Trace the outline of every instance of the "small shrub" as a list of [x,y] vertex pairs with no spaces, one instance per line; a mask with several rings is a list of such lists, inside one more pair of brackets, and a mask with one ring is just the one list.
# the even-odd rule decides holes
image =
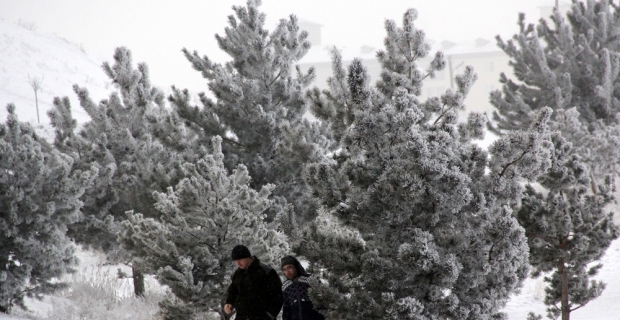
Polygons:
[[32,21],[27,21],[20,19],[19,19],[17,23],[19,26],[24,28],[30,31],[36,31],[38,28],[36,22]]

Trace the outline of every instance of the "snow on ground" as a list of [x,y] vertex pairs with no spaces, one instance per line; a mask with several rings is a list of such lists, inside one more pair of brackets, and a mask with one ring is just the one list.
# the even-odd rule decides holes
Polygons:
[[25,318],[9,315],[1,313],[0,314],[0,320],[27,320],[29,319]]
[[[618,273],[620,269],[620,239],[613,242],[600,262],[604,265],[595,279],[604,281],[607,285],[601,296],[580,309],[573,311],[571,314],[571,320],[620,320],[620,312],[618,312],[617,307],[620,303],[620,277]],[[546,307],[543,302],[544,296],[544,284],[542,279],[528,279],[525,284],[521,294],[514,296],[503,311],[508,314],[510,320],[524,320],[529,312],[533,312],[541,315],[546,319]]]
[[0,313],[0,320],[28,320],[27,318],[17,317],[9,315],[3,314]]
[[[107,263],[105,255],[101,253],[82,249],[78,247],[76,254],[80,264],[75,268],[76,273],[72,275],[65,275],[63,280],[79,287],[86,283],[91,284],[96,287],[106,287],[104,291],[109,293],[108,289],[115,291],[115,296],[119,299],[131,298],[134,294],[133,289],[133,284],[131,279],[118,279],[116,270],[120,269],[126,274],[131,274],[131,268],[125,264],[111,265]],[[46,296],[41,300],[26,298],[25,301],[28,311],[24,311],[17,307],[12,310],[12,315],[5,315],[0,312],[0,320],[43,319],[48,318],[50,314],[53,314],[54,306],[66,309],[67,305],[77,307],[75,299],[71,299],[71,289],[67,289],[59,292],[52,296]],[[163,293],[167,290],[157,282],[154,277],[149,275],[145,277],[145,287],[147,293]],[[89,294],[96,291],[84,291],[83,286],[77,295],[82,295],[86,292]],[[59,314],[55,314],[55,320]]]
[[620,269],[620,240],[616,240],[612,244],[600,262],[604,264],[597,278],[608,284],[606,288],[601,296],[584,307],[571,313],[571,319],[576,320],[596,320],[600,319],[609,320],[616,320],[620,319],[620,313],[617,308],[620,303],[620,277],[618,273]]

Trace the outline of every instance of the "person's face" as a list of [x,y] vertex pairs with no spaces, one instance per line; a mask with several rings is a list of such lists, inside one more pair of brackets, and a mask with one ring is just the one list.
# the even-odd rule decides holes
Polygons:
[[294,265],[290,264],[288,264],[284,266],[283,265],[282,270],[286,278],[290,280],[297,278],[297,271]]
[[249,258],[244,258],[236,260],[234,260],[235,263],[237,267],[244,270],[248,268],[252,262],[252,258],[248,257]]

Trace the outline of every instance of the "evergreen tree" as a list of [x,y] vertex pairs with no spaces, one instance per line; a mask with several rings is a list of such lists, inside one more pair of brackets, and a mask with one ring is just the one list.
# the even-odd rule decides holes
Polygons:
[[38,137],[30,125],[19,121],[15,113],[15,106],[9,103],[7,124],[0,124],[0,312],[7,313],[16,305],[24,308],[24,297],[33,297],[41,299],[43,294],[48,294],[66,287],[66,283],[58,281],[64,273],[72,272],[77,262],[74,253],[74,247],[66,235],[67,227],[80,219],[80,210],[83,204],[79,199],[85,190],[93,181],[96,171],[86,170],[71,171],[73,159],[58,152],[48,145],[43,138]]
[[[92,101],[86,89],[73,86],[82,107],[92,119],[76,133],[77,125],[71,114],[71,107],[67,98],[54,100],[54,109],[48,113],[56,130],[55,147],[73,157],[75,170],[81,170],[85,167],[96,166],[99,173],[94,185],[83,195],[84,207],[84,219],[69,228],[69,234],[77,243],[105,252],[112,263],[131,263],[133,258],[120,249],[117,237],[120,222],[126,219],[126,211],[133,210],[149,213],[154,211],[153,191],[163,191],[178,181],[178,162],[179,153],[163,146],[153,135],[153,128],[160,128],[168,112],[164,109],[164,96],[161,91],[151,86],[147,66],[141,62],[134,70],[130,50],[121,47],[115,50],[113,66],[105,62],[103,68],[117,90],[98,104]],[[141,295],[144,291],[143,276],[137,265],[132,264],[136,295]]]
[[[497,37],[499,47],[510,57],[515,79],[501,73],[500,81],[503,85],[502,90],[491,93],[491,102],[498,110],[493,114],[495,131],[502,131],[527,128],[538,110],[547,107],[557,110],[576,109],[581,128],[577,133],[569,131],[562,134],[571,138],[575,149],[591,168],[592,176],[603,176],[611,170],[618,175],[618,157],[614,152],[620,145],[617,136],[620,131],[620,119],[617,114],[620,109],[620,44],[617,40],[620,30],[620,9],[608,0],[582,2],[575,0],[565,19],[556,9],[548,21],[542,18],[537,25],[526,24],[524,14],[519,15],[519,33],[506,42]],[[597,137],[596,148],[592,149],[589,144],[580,144],[581,140],[591,142],[589,135]],[[599,161],[591,158],[604,159]]]
[[605,287],[602,281],[590,280],[603,265],[594,263],[600,259],[618,233],[618,227],[613,224],[612,213],[604,212],[604,207],[613,200],[614,183],[612,178],[608,176],[604,184],[596,185],[596,193],[590,192],[591,186],[587,167],[573,151],[570,144],[558,134],[554,134],[552,138],[555,146],[550,171],[537,180],[546,191],[544,195],[528,184],[520,209],[517,213],[518,222],[525,228],[530,250],[530,258],[534,276],[539,276],[545,272],[553,272],[544,278],[549,285],[546,289],[545,303],[548,307],[548,317],[555,320],[561,315],[562,320],[569,320],[571,312],[583,306],[600,295]]
[[189,92],[175,89],[170,100],[178,114],[199,138],[199,146],[207,146],[212,137],[218,135],[224,140],[222,145],[226,167],[230,170],[243,163],[252,177],[251,186],[257,190],[262,186],[269,183],[277,185],[272,196],[276,203],[269,215],[272,219],[275,211],[284,209],[287,203],[293,204],[296,212],[309,219],[316,214],[316,203],[308,196],[310,192],[302,177],[302,171],[306,163],[318,160],[327,141],[321,136],[320,123],[310,123],[304,116],[308,109],[303,94],[315,76],[313,67],[306,74],[293,65],[307,53],[310,47],[305,30],[300,32],[295,15],[287,20],[283,19],[271,33],[264,28],[266,15],[259,11],[261,0],[248,0],[247,6],[232,6],[235,14],[228,17],[229,23],[224,36],[216,35],[216,39],[221,49],[233,59],[223,64],[213,62],[206,56],[202,57],[196,52],[183,51],[192,66],[208,80],[208,88],[213,98],[204,93],[200,94],[202,108],[191,105]]
[[476,77],[470,66],[456,78],[457,90],[420,102],[418,98],[425,78],[431,77],[445,66],[442,53],[437,53],[426,71],[418,70],[417,61],[430,53],[424,33],[415,27],[416,11],[412,9],[405,13],[402,28],[391,21],[386,22],[385,50],[377,53],[383,69],[376,88],[372,88],[365,68],[359,60],[354,60],[346,73],[338,53],[334,51],[334,75],[328,82],[330,89],[321,93],[316,89],[308,94],[315,115],[329,124],[333,136],[339,138],[339,148],[332,160],[315,163],[307,167],[306,178],[324,207],[316,222],[301,227],[299,237],[292,242],[295,251],[309,259],[328,285],[315,284],[310,291],[315,305],[323,305],[329,318],[341,319],[506,319],[499,312],[509,297],[521,284],[529,271],[527,240],[512,211],[521,197],[523,179],[534,179],[548,169],[551,144],[545,127],[552,110],[543,108],[529,130],[512,132],[496,141],[487,153],[473,142],[484,137],[485,118],[479,114],[469,114],[467,122],[459,124],[457,112],[464,108],[463,101]]
[[554,272],[544,280],[549,283],[545,300],[550,318],[568,319],[572,310],[579,308],[600,295],[604,287],[602,282],[588,281],[596,274],[600,264],[591,267],[603,254],[617,234],[610,215],[602,209],[613,200],[614,187],[608,174],[617,175],[620,144],[620,102],[619,97],[620,45],[617,40],[620,30],[619,8],[608,0],[582,2],[574,0],[566,19],[555,9],[550,21],[541,19],[537,25],[525,25],[525,15],[519,15],[520,32],[507,42],[498,37],[498,44],[510,57],[516,81],[501,74],[502,92],[492,92],[491,101],[498,110],[494,114],[497,130],[502,131],[522,128],[528,125],[536,111],[544,107],[556,109],[550,127],[563,136],[554,136],[555,151],[552,169],[539,180],[546,196],[529,185],[518,214],[519,221],[526,230],[530,247],[530,254],[535,276],[545,272]]
[[225,167],[220,137],[213,137],[213,153],[194,163],[185,163],[182,169],[185,176],[174,188],[169,188],[167,192],[155,192],[156,203],[155,208],[161,219],[147,218],[141,214],[130,213],[129,218],[123,222],[123,230],[120,237],[124,246],[142,260],[140,264],[146,267],[151,272],[156,272],[158,281],[170,288],[175,297],[161,303],[164,319],[197,319],[209,312],[217,312],[224,320],[223,305],[233,266],[230,256],[231,249],[238,244],[247,244],[253,253],[266,263],[274,267],[279,265],[279,259],[290,251],[283,235],[277,231],[277,224],[265,222],[265,212],[273,203],[268,198],[275,186],[266,184],[258,192],[249,187],[251,179],[245,166],[239,165],[229,174]]

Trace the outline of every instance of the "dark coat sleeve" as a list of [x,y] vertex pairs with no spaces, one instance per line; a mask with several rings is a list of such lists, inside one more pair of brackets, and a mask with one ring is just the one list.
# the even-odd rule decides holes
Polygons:
[[282,312],[282,320],[290,320],[291,314],[291,306],[283,305]]
[[233,304],[236,298],[237,294],[237,289],[235,285],[234,279],[236,272],[231,275],[231,283],[228,288],[227,291],[226,304]]
[[275,318],[279,313],[283,305],[282,284],[281,280],[276,271],[273,268],[268,274],[268,293],[271,298],[268,304],[268,312]]

